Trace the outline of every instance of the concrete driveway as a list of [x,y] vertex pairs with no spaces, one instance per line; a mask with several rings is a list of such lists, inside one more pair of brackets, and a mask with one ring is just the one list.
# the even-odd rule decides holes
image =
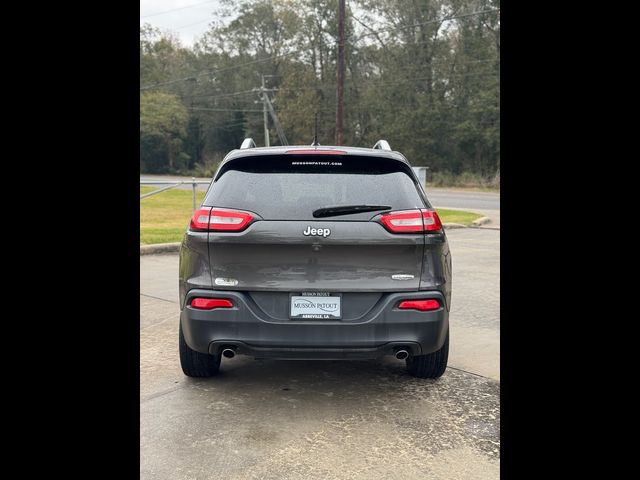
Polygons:
[[499,479],[499,230],[461,229],[448,232],[453,257],[454,283],[451,318],[451,339],[450,366],[440,380],[419,380],[406,375],[403,362],[393,359],[371,362],[258,361],[242,357],[223,359],[220,376],[200,381],[185,377],[180,370],[177,348],[179,312],[177,301],[177,255],[140,256],[141,268],[140,462],[142,479],[369,479],[374,478]]

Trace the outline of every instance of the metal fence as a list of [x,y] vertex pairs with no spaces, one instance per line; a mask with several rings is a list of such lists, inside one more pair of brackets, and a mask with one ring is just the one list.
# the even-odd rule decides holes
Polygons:
[[193,176],[191,181],[140,181],[140,186],[147,185],[168,185],[168,186],[140,195],[140,200],[160,193],[176,187],[182,185],[192,185],[193,209],[195,211],[197,205],[196,200],[196,191],[197,185],[202,184],[206,185],[210,184],[210,181],[197,181]]

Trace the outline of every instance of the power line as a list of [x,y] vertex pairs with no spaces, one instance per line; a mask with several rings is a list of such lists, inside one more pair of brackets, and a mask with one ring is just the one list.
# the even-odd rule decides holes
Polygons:
[[[438,60],[436,60],[432,63],[435,67],[444,69],[452,67],[456,71],[462,68],[457,68],[459,67],[472,64],[489,63],[497,63],[499,67],[499,59],[487,59],[485,60],[476,60],[464,62],[450,61],[443,62]],[[378,70],[389,74],[394,74],[397,72],[402,72],[419,73],[425,71],[424,65],[413,65],[404,67],[386,66]],[[451,74],[459,75],[458,73],[452,72]],[[380,72],[378,75],[383,75]],[[448,74],[444,74],[445,77]]]
[[[358,85],[373,86],[373,87],[385,85],[401,85],[407,82],[413,81],[428,80],[438,81],[447,80],[451,77],[486,76],[498,76],[498,74],[494,72],[478,72],[474,73],[454,73],[438,78],[437,76],[427,77],[421,77],[399,78],[395,81],[380,81],[377,79],[361,79],[355,80],[352,78],[346,79],[346,83],[351,83],[355,82]],[[304,87],[287,87],[279,88],[275,91],[293,91],[314,90],[335,89],[335,86],[331,85],[322,85],[324,86]]]
[[197,22],[186,25],[185,25],[178,27],[168,27],[169,30],[179,30],[197,25],[212,21],[209,19],[205,19],[207,20],[202,20]]
[[208,0],[206,1],[181,7],[179,7],[164,11],[142,16],[140,18],[142,19],[162,15],[176,11],[184,10],[187,9],[206,4],[211,3],[213,3],[217,0]]
[[[454,60],[441,61],[441,59],[435,58],[433,64],[436,64],[440,66],[454,66],[471,64],[484,63],[492,63],[499,62],[499,58],[477,59],[467,61],[459,62],[454,59]],[[398,68],[396,67],[388,67],[395,71],[399,71],[412,69],[416,69],[424,68],[424,65],[410,65],[410,66]]]
[[244,125],[244,122],[240,122],[238,123],[219,125],[212,125],[214,126],[203,125],[203,128],[208,129],[223,129],[232,127],[237,126]]
[[[320,85],[322,86],[299,87],[286,87],[278,88],[277,91],[312,90],[334,89],[335,85]],[[458,66],[470,64],[495,62],[497,60],[491,59],[484,59],[480,60],[475,60],[464,62],[454,62],[452,66]],[[352,77],[346,79],[347,82],[356,82],[359,84],[369,84],[372,82],[377,82],[381,79],[363,78],[355,79]],[[397,68],[392,68],[393,72],[405,71],[409,70],[413,73],[418,73],[422,70],[425,70],[420,66],[407,66],[409,67]],[[485,73],[489,74],[493,72],[460,73],[453,72],[442,76],[446,79],[450,76],[460,77],[469,76],[474,76],[479,73],[483,74]],[[411,77],[407,78],[401,77],[396,80],[404,81],[421,80],[428,79],[428,77]],[[442,80],[443,78],[433,78],[435,81]],[[389,82],[383,82],[384,84]]]
[[195,75],[165,82],[142,86],[139,90],[144,90],[189,80],[197,80],[198,77],[205,75],[213,75],[222,72],[239,68],[245,66],[263,62],[292,55],[300,52],[296,50],[285,54],[281,54],[251,61],[240,64],[218,69],[205,71]]
[[221,109],[217,108],[197,107],[187,107],[188,109],[202,111],[228,112],[258,113],[262,113],[262,110],[252,109]]
[[[478,72],[474,73],[451,73],[443,78],[431,77],[420,77],[400,78],[395,81],[380,81],[377,79],[361,79],[355,80],[352,78],[346,79],[346,83],[350,84],[356,81],[358,85],[362,85],[375,87],[387,85],[401,85],[407,82],[415,81],[428,80],[438,81],[447,80],[452,77],[461,78],[459,77],[482,76],[499,76],[494,72]],[[185,95],[186,98],[207,98],[212,100],[229,98],[241,95],[254,94],[258,93],[255,89],[249,90],[217,94],[207,94]],[[284,87],[270,90],[285,92],[290,91],[290,92],[311,90],[334,90],[335,86],[331,85],[317,85],[319,86],[299,87]],[[218,111],[237,111],[233,109],[218,109]],[[254,110],[254,112],[261,112],[261,110]],[[242,109],[241,111],[252,111]]]
[[[405,82],[427,80],[438,81],[448,80],[450,76],[451,77],[456,77],[485,76],[499,76],[499,74],[492,72],[475,72],[477,73],[458,74],[454,73],[450,74],[443,78],[429,77],[424,77],[404,78],[398,79],[401,81],[385,82],[375,82],[370,83],[370,86],[397,85],[401,85],[405,83]],[[367,82],[360,82],[363,83],[369,83]]]
[[205,94],[191,95],[187,95],[187,97],[192,98],[209,98],[213,99],[230,97],[247,94],[253,94],[257,93],[253,90],[249,90],[224,94],[216,95],[218,94]]
[[[278,55],[237,65],[201,73],[187,77],[140,87],[140,90],[145,90],[190,80],[195,80],[200,76],[207,74],[214,75],[214,74],[252,64],[267,61],[272,59],[291,55],[298,52],[290,52],[290,53]],[[461,65],[469,63],[474,63],[489,62],[493,60],[487,59],[489,60],[480,60],[460,63],[457,65]],[[327,88],[335,88],[332,86],[325,87],[306,87],[306,89]],[[192,97],[206,97],[210,95],[196,95]],[[413,67],[408,67],[401,69],[403,70],[408,69]],[[348,79],[346,80],[350,81],[353,79]]]
[[[388,85],[401,85],[407,82],[415,81],[428,80],[438,81],[447,80],[451,77],[457,78],[475,76],[499,76],[494,72],[478,72],[474,73],[453,73],[448,75],[443,78],[431,77],[420,77],[400,78],[395,81],[380,81],[376,79],[369,79],[355,80],[352,78],[346,79],[346,83],[350,83],[357,82],[358,85],[372,86],[373,87]],[[186,95],[187,98],[207,98],[212,99],[227,98],[246,94],[259,93],[253,89],[251,90],[241,91],[218,95],[214,94],[208,94]],[[320,86],[300,87],[284,87],[273,90],[277,92],[290,92],[312,90],[335,90],[335,85],[318,85]],[[236,111],[234,110],[221,110],[219,111]],[[253,110],[256,112],[263,112],[260,110]],[[249,110],[240,110],[243,111],[251,111]]]
[[236,65],[215,70],[213,73],[217,73],[242,67],[248,65],[259,63],[275,59],[292,55],[300,51],[293,51],[288,53],[284,54],[275,55],[273,56],[255,60]]
[[374,30],[368,33],[361,35],[353,40],[356,42],[361,39],[370,36],[383,32],[397,30],[401,30],[429,24],[437,23],[441,23],[450,20],[481,14],[499,12],[501,9],[489,9],[487,10],[477,11],[464,14],[455,15],[410,25],[406,26],[397,26]]
[[[214,99],[219,98],[223,98],[246,94],[251,93],[255,93],[254,90],[247,90],[245,91],[233,92],[227,93],[223,93],[218,95],[214,93],[215,94],[205,94],[189,95],[185,95],[185,97],[192,98],[205,98],[203,97]],[[173,83],[179,81],[179,80],[169,82],[165,82],[165,84]]]
[[152,85],[148,85],[140,87],[140,90],[145,90],[168,85],[189,80],[196,80],[196,76],[189,76],[191,77],[186,77],[174,80],[163,82],[157,83]]
[[[239,108],[235,109],[206,107],[206,106],[183,105],[186,108],[192,110],[204,111],[219,112],[230,112],[253,113],[261,113],[262,110],[253,109],[247,108],[248,109]],[[162,101],[154,100],[153,105],[173,105],[173,103],[164,102]],[[184,99],[181,99],[181,102],[184,102]]]

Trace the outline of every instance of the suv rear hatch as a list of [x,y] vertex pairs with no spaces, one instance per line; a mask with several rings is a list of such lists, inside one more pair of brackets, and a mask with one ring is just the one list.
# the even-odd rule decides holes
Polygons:
[[[429,207],[420,191],[410,167],[405,162],[380,156],[300,154],[253,155],[226,161],[217,174],[195,219],[208,220],[219,228],[207,228],[213,288],[253,292],[263,291],[282,292],[384,292],[417,291],[419,287],[425,241],[423,231],[392,233],[380,219],[389,212],[424,209]],[[269,311],[269,299],[260,300],[261,307]],[[326,207],[349,207],[346,212]]]

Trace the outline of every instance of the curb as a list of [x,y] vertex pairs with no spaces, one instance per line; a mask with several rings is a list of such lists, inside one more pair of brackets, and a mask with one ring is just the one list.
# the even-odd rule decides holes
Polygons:
[[181,242],[177,242],[173,243],[154,244],[146,245],[140,245],[140,255],[148,255],[166,253],[175,253],[179,252]]
[[491,220],[489,217],[485,216],[484,216],[477,219],[472,222],[472,225],[477,226],[485,225],[486,224],[491,222]]
[[462,224],[456,223],[443,223],[443,227],[446,229],[469,228],[468,227]]

